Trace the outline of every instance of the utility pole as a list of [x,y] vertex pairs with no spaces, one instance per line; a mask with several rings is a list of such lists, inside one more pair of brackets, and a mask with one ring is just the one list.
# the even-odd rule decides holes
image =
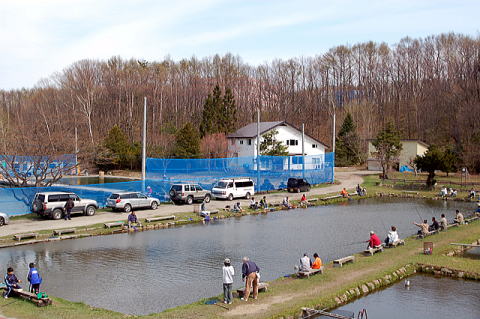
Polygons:
[[257,191],[261,190],[260,189],[260,110],[258,107],[257,110],[257,154],[256,158],[257,166]]
[[304,123],[302,123],[302,177],[305,178],[305,136]]
[[143,123],[143,127],[142,146],[142,180],[145,181],[146,177],[146,135],[147,115],[147,99],[148,98],[144,97],[144,106]]

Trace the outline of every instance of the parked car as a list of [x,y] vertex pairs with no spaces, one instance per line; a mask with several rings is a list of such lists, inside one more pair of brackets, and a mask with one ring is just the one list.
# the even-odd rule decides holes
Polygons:
[[158,198],[150,197],[146,195],[139,192],[124,192],[120,193],[115,193],[111,194],[107,200],[106,207],[112,208],[113,211],[118,210],[122,210],[128,213],[134,209],[141,208],[150,208],[154,210],[158,208],[160,201]]
[[5,213],[0,212],[0,226],[7,225],[9,222],[9,218],[7,214]]
[[173,184],[169,192],[170,199],[176,204],[183,202],[190,205],[194,203],[194,201],[205,201],[206,203],[210,202],[212,196],[210,191],[203,189],[200,185],[191,183],[180,183],[178,184]]
[[308,182],[308,181],[302,178],[289,178],[287,184],[288,193],[289,192],[298,192],[296,193],[303,192],[307,192],[311,189],[311,185]]
[[32,203],[31,211],[41,216],[51,218],[57,220],[62,218],[65,212],[64,209],[65,204],[69,198],[72,198],[74,202],[74,206],[71,213],[74,214],[83,214],[89,216],[93,216],[98,208],[98,203],[94,200],[86,199],[82,199],[74,193],[66,192],[42,192],[36,194]]
[[213,187],[212,191],[212,195],[216,198],[232,200],[235,198],[243,198],[250,199],[250,197],[254,195],[254,182],[249,178],[240,178],[236,179],[222,179]]

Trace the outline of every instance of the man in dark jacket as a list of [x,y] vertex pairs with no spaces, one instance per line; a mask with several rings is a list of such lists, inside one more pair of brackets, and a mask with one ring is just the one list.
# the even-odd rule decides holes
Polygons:
[[248,257],[243,257],[242,274],[242,280],[245,280],[246,283],[245,288],[244,295],[241,299],[247,302],[250,294],[250,290],[253,285],[253,299],[257,299],[258,292],[259,272],[259,268],[254,262],[250,261]]
[[70,196],[65,204],[64,209],[65,207],[65,220],[71,220],[71,212],[75,204],[74,203],[73,199]]
[[439,230],[440,226],[438,222],[437,222],[435,217],[432,217],[432,223],[429,228],[429,231],[435,231]]

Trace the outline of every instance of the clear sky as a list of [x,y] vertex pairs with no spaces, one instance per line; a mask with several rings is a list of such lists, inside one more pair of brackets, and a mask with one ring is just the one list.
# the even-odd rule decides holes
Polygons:
[[371,40],[393,44],[404,36],[419,37],[451,31],[476,36],[480,33],[480,0],[474,0],[304,0],[66,0],[0,0],[0,89],[8,89],[34,86],[39,80],[63,69],[78,60],[88,58],[107,59],[112,56],[150,60],[160,60],[168,55],[176,60],[193,56],[200,57],[229,52],[240,55],[246,62],[257,64],[277,58],[285,58],[320,54],[336,45],[357,43]]

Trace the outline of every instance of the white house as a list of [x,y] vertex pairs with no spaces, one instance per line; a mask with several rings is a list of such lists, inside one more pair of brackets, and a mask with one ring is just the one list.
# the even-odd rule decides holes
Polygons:
[[[277,121],[275,122],[260,122],[260,144],[263,140],[262,135],[273,130],[277,130],[276,140],[282,142],[287,148],[290,157],[292,156],[289,161],[284,164],[286,169],[302,169],[303,160],[302,153],[302,131],[284,121]],[[228,149],[230,157],[256,157],[257,153],[257,123],[251,123],[228,135]],[[305,169],[312,169],[323,168],[326,145],[310,136],[305,133],[304,149],[306,158]]]

